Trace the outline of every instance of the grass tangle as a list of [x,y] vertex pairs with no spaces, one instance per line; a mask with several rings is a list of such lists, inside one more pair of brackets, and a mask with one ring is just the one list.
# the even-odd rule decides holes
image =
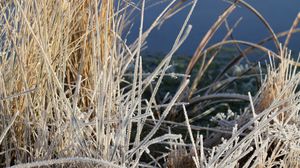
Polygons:
[[[144,27],[144,16],[146,7],[152,3],[145,0],[134,1],[128,0],[40,0],[1,0],[0,6],[0,167],[168,167],[173,168],[188,167],[207,168],[229,167],[300,167],[300,110],[298,60],[294,60],[287,48],[292,35],[299,32],[298,24],[300,19],[299,13],[290,29],[276,34],[265,18],[245,0],[230,1],[230,5],[219,17],[204,36],[194,54],[189,60],[181,62],[181,70],[172,69],[173,56],[187,38],[192,28],[188,23],[198,0],[169,0],[167,5],[149,27]],[[145,63],[141,53],[151,32],[184,8],[190,8],[171,50],[150,71],[145,72]],[[226,21],[239,5],[247,9],[257,16],[271,36],[257,43],[238,40],[234,38],[233,33],[239,22],[232,26]],[[132,19],[137,12],[139,16],[139,31],[134,42],[127,43],[125,30],[130,30]],[[210,41],[221,26],[226,26],[227,32],[221,41],[208,46]],[[252,52],[269,59],[264,65],[249,59]],[[220,63],[219,59],[226,48],[225,46],[233,46],[235,54],[231,54]],[[269,41],[273,41],[276,48],[275,52],[263,45]],[[279,42],[278,37],[286,37],[284,42]],[[176,80],[176,86],[167,86],[172,84],[171,80]]]

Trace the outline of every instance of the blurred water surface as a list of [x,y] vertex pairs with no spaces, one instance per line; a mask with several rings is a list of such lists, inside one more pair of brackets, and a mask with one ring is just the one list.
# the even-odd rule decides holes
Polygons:
[[[219,15],[230,5],[228,2],[221,0],[198,0],[198,3],[189,23],[193,26],[192,31],[186,41],[178,51],[177,54],[192,55],[202,38],[212,25],[218,18]],[[300,0],[245,0],[262,14],[272,27],[275,33],[285,31],[290,28],[300,9]],[[173,17],[165,22],[163,26],[159,29],[155,29],[151,34],[147,40],[147,48],[145,51],[152,54],[159,53],[165,53],[170,50],[174,41],[187,14],[189,9],[187,7],[186,9],[177,14]],[[234,38],[240,40],[245,40],[253,42],[257,42],[270,35],[260,20],[251,12],[241,5],[229,16],[228,21],[231,27],[239,18],[243,18],[233,33]],[[162,3],[153,7],[145,9],[145,17],[144,30],[150,26],[154,19],[158,16],[160,11],[162,11],[167,4],[168,0],[166,3]],[[295,52],[299,52],[300,46],[300,34],[295,34],[292,38],[289,47],[291,49]],[[131,41],[136,38],[138,34],[139,18],[137,14],[134,21],[134,25],[132,28],[131,33],[128,37],[128,40]],[[220,41],[224,36],[226,32],[226,28],[223,24],[210,43],[211,44]],[[274,44],[271,42],[265,45],[269,48],[274,49]],[[150,0],[148,4],[158,2],[158,0]],[[281,38],[280,41],[283,43],[285,39]]]

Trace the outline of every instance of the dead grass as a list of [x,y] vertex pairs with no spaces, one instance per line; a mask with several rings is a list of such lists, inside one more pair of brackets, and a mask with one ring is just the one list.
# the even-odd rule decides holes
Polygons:
[[[146,138],[141,137],[146,118],[152,116],[152,101],[146,107],[144,101],[141,97],[145,89],[151,82],[157,78],[161,80],[168,66],[172,55],[186,38],[184,31],[179,36],[174,48],[165,60],[148,78],[144,79],[141,74],[143,73],[141,65],[140,51],[145,39],[151,30],[160,23],[160,17],[144,34],[143,27],[143,20],[141,20],[141,31],[136,43],[129,47],[122,39],[123,22],[126,22],[125,12],[133,8],[124,1],[91,1],[87,0],[77,1],[20,1],[16,0],[1,4],[1,20],[3,27],[0,33],[5,38],[1,50],[0,80],[1,90],[1,166],[31,167],[53,165],[85,167],[89,166],[122,167],[138,166],[141,156],[147,149],[149,145],[170,139],[179,139],[179,135],[165,135],[161,137],[151,138],[159,127],[159,123]],[[127,70],[129,64],[134,65],[134,77],[132,81],[124,81],[123,75]],[[163,115],[166,115],[177,99],[174,98]],[[138,124],[134,136],[131,130]],[[129,90],[120,86],[125,82]],[[143,17],[144,7],[142,4],[141,11]],[[142,110],[142,106],[145,106],[147,110]],[[167,10],[162,12],[161,18]],[[182,89],[188,84],[184,83]]]
[[[298,62],[291,59],[291,54],[286,48],[293,33],[298,32],[299,15],[290,30],[277,35],[259,12],[242,0],[232,3],[219,18],[204,37],[190,62],[184,75],[177,75],[183,78],[177,92],[162,104],[158,104],[156,97],[173,55],[186,39],[192,27],[188,23],[197,1],[190,2],[191,8],[171,50],[153,72],[144,76],[142,62],[141,51],[150,32],[180,10],[185,1],[171,1],[149,28],[144,26],[145,0],[141,0],[138,5],[123,0],[117,1],[66,0],[30,1],[8,0],[0,4],[0,85],[0,167],[58,167],[211,167],[299,167],[300,144],[299,97],[298,85],[300,77],[297,68]],[[225,74],[243,58],[255,48],[269,54],[270,58],[266,74],[262,79],[262,84],[256,96],[222,93],[223,89],[229,86],[233,81],[226,79]],[[228,33],[221,42],[208,46],[210,40],[236,7],[238,2],[254,13],[262,22],[271,35],[257,44],[233,39],[231,34],[238,23],[231,27],[227,26]],[[199,83],[224,44],[234,44],[241,52],[227,64],[210,86],[198,89]],[[215,128],[204,127],[193,125],[195,121],[200,121],[229,99],[249,101],[249,104],[240,115],[218,113],[214,118],[217,123]],[[123,37],[123,32],[130,22],[127,17],[132,10],[140,12],[140,30],[135,41],[129,45]],[[200,59],[201,67],[189,90],[189,76]],[[278,51],[272,51],[262,45],[272,39]],[[143,95],[151,84],[153,94],[145,100]],[[161,145],[166,150],[150,151],[151,145]],[[280,47],[278,36],[287,36],[284,46]],[[185,133],[175,134],[173,130],[183,126]],[[214,49],[218,49],[209,60],[206,53]],[[176,120],[179,115],[186,122],[180,123],[165,120]],[[238,45],[245,45],[249,47],[243,51]],[[131,74],[132,78],[124,78],[127,73]],[[215,106],[205,111],[201,111],[211,105]],[[158,156],[153,153],[160,152]],[[203,135],[203,130],[208,132]],[[161,136],[161,131],[166,131]]]

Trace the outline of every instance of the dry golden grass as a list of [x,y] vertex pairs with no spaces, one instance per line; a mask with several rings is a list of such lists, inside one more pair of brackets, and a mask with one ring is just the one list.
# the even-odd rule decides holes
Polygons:
[[[166,104],[157,104],[156,97],[173,55],[186,39],[191,29],[188,21],[198,1],[191,1],[191,8],[171,50],[152,73],[144,76],[142,64],[141,51],[150,32],[174,14],[185,1],[171,1],[150,26],[145,29],[144,24],[145,1],[141,0],[138,7],[130,1],[53,0],[37,1],[8,0],[0,4],[0,65],[0,167],[7,167],[131,167],[288,167],[299,167],[300,143],[299,94],[298,87],[300,75],[297,71],[296,62],[291,60],[291,56],[285,48],[292,34],[297,31],[298,17],[289,31],[283,34],[288,36],[282,50],[279,44],[277,36],[262,16],[248,4],[241,0],[234,3],[225,11],[208,32],[201,42],[188,67],[176,94],[172,96]],[[216,92],[226,72],[244,56],[235,57],[207,88],[202,96],[196,96],[198,83],[216,56],[206,60],[206,50],[221,47],[226,44],[243,44],[249,46],[245,54],[256,48],[269,53],[271,58],[279,58],[279,63],[271,61],[261,87],[255,97],[237,94],[231,95]],[[225,38],[221,42],[208,47],[207,45],[214,34],[234,9],[238,2],[256,14],[270,32],[271,37],[258,44],[236,40],[227,40],[234,28],[229,28]],[[194,120],[203,118],[208,112],[204,112],[195,116],[193,112],[202,112],[200,107],[212,102],[218,105],[226,98],[250,101],[249,105],[240,116],[219,118],[218,128],[199,127],[192,125]],[[135,41],[129,45],[123,37],[124,28],[130,23],[127,16],[133,8],[140,12],[140,31]],[[188,77],[201,56],[203,62],[197,77],[192,85],[192,89],[186,89],[189,82]],[[148,148],[154,144],[172,148],[167,151],[161,150],[158,157]],[[183,138],[181,134],[174,134],[171,130],[177,126],[184,126],[189,138]],[[264,47],[262,43],[272,39],[278,48],[278,52],[274,52]],[[165,120],[173,115],[184,116],[185,124]],[[213,131],[217,136],[213,139],[204,138],[199,132],[195,137],[195,131],[207,130],[209,136]],[[152,95],[148,99],[141,98],[151,83],[153,87]],[[188,111],[180,100],[191,101],[186,106],[194,106],[195,111]],[[163,107],[159,117],[155,117],[156,109]],[[204,145],[215,139],[216,144],[209,146]],[[126,79],[126,74],[133,76]],[[182,104],[182,108],[174,107]],[[160,135],[161,131],[168,132]]]
[[[284,100],[294,93],[296,89],[296,86],[286,88],[287,85],[290,81],[292,76],[294,76],[296,72],[296,68],[291,66],[289,61],[291,60],[290,55],[285,52],[289,52],[287,50],[283,50],[282,53],[282,57],[279,64],[278,69],[276,69],[276,64],[275,62],[271,60],[271,64],[268,71],[264,84],[261,88],[260,90],[260,94],[258,99],[260,99],[255,102],[255,113],[258,114],[262,112],[264,110],[270,107],[270,106],[274,101],[275,100],[279,98]],[[281,113],[278,117],[278,121],[279,119],[282,123],[283,122],[289,117],[287,113]],[[288,107],[294,103],[295,102],[287,102],[281,106],[280,109],[283,108]],[[282,92],[285,91],[284,95]],[[272,59],[271,56],[270,59]]]
[[[150,31],[160,24],[167,10],[162,11],[160,16],[147,31],[143,32],[143,14],[145,7],[145,2],[142,3],[141,11],[141,31],[135,43],[128,47],[122,38],[122,32],[126,21],[126,11],[132,10],[132,5],[124,1],[112,1],[108,0],[98,1],[83,0],[77,1],[58,1],[54,0],[44,1],[27,1],[11,0],[1,6],[1,26],[0,35],[4,37],[1,49],[0,79],[1,139],[1,166],[28,167],[45,166],[82,167],[135,167],[143,164],[140,159],[150,145],[164,141],[177,139],[181,137],[173,134],[152,138],[173,105],[177,101],[178,95],[168,104],[161,119],[146,137],[142,136],[146,119],[152,116],[153,100],[155,93],[147,105],[142,98],[143,93],[152,81],[159,80],[155,88],[158,88],[170,62],[171,57],[185,39],[190,29],[184,30],[180,33],[172,51],[153,73],[145,79],[143,75],[140,53],[143,44]],[[133,80],[126,81],[123,75],[128,72],[133,74]],[[178,91],[181,92],[188,82],[186,80]],[[127,71],[130,64],[134,66],[134,71]],[[126,82],[125,88],[120,86]]]

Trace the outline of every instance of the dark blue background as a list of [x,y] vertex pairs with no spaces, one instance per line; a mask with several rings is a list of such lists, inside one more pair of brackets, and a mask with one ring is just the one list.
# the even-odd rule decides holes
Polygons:
[[[181,48],[179,49],[178,54],[192,55],[202,38],[219,16],[230,4],[222,0],[199,0],[190,21],[193,27],[192,31],[188,38]],[[265,18],[269,23],[275,32],[275,33],[287,30],[290,28],[300,9],[300,0],[245,0],[258,10]],[[149,53],[165,53],[169,51],[174,41],[187,14],[189,9],[185,9],[170,19],[166,21],[162,27],[152,32],[147,40],[147,45],[148,47],[145,51]],[[257,42],[266,37],[270,34],[256,16],[245,8],[240,6],[230,15],[228,20],[231,26],[241,17],[243,18],[239,25],[235,30],[233,34],[236,39]],[[145,28],[148,28],[153,21],[168,3],[164,3],[154,7],[148,8],[145,12]],[[296,52],[298,52],[300,48],[300,34],[295,34],[290,43],[289,48],[292,49]],[[131,41],[138,36],[139,17],[136,17],[131,33],[127,40]],[[220,41],[224,36],[226,32],[226,28],[223,24],[220,29],[216,34],[216,36],[212,39],[211,44]],[[273,43],[265,45],[271,49],[275,49]],[[148,5],[157,1],[156,0],[148,1]],[[284,39],[280,39],[281,42],[284,42]]]

